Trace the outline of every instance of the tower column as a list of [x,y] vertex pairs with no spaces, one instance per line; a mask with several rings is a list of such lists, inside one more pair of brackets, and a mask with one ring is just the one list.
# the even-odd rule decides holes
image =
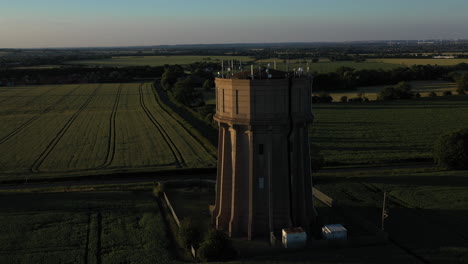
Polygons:
[[219,143],[220,152],[221,154],[218,158],[218,165],[222,165],[218,170],[218,178],[217,185],[218,183],[217,203],[219,200],[219,204],[216,205],[217,209],[216,220],[216,228],[220,230],[228,230],[228,219],[230,219],[231,209],[231,197],[232,199],[231,191],[232,173],[231,138],[229,129],[227,125],[223,123],[220,123],[220,134],[222,134],[223,141]]

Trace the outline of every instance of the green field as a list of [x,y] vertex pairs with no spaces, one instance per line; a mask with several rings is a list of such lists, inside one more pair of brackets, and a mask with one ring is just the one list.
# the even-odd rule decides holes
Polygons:
[[209,167],[215,166],[215,154],[212,148],[204,145],[178,116],[161,105],[150,84],[102,84],[35,86],[8,88],[0,88],[0,180],[13,179],[25,179],[47,177],[62,177],[113,172]]
[[[88,65],[93,66],[97,65],[102,66],[113,66],[117,67],[132,66],[162,66],[167,64],[170,65],[183,65],[190,64],[196,62],[217,62],[221,63],[221,60],[241,60],[245,62],[253,60],[252,58],[244,56],[122,56],[120,57],[114,57],[110,59],[84,60],[67,62],[69,64]],[[207,58],[211,58],[208,61]]]
[[442,134],[457,129],[468,127],[468,96],[450,96],[448,97],[424,98],[416,100],[407,100],[388,102],[375,102],[355,104],[350,103],[346,104],[339,103],[333,104],[317,104],[312,107],[316,118],[310,132],[311,142],[318,144],[321,148],[328,165],[356,165],[383,164],[427,160],[431,160],[431,152],[434,141]]
[[169,263],[173,261],[165,226],[161,216],[156,202],[151,193],[137,192],[93,192],[88,193],[0,195],[0,224],[1,228],[0,237],[0,263]]
[[414,59],[410,58],[396,59],[387,59],[381,58],[383,59],[370,59],[367,61],[371,62],[384,63],[391,64],[395,64],[403,66],[422,65],[434,65],[445,66],[456,65],[462,63],[468,63],[468,59],[431,59],[433,58],[427,59]]

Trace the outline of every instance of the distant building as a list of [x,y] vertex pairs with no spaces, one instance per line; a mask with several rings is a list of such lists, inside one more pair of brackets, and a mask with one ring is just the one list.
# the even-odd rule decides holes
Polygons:
[[230,237],[247,237],[251,239],[255,237],[269,238],[271,232],[280,233],[284,228],[302,227],[308,232],[315,215],[312,200],[312,183],[309,150],[308,126],[313,120],[311,109],[311,97],[312,79],[305,76],[299,77],[292,73],[270,70],[268,73],[262,69],[252,77],[250,72],[241,72],[229,78],[219,78],[215,79],[216,89],[216,112],[214,119],[219,125],[218,164],[216,202],[212,217],[213,224],[217,229],[226,231]]

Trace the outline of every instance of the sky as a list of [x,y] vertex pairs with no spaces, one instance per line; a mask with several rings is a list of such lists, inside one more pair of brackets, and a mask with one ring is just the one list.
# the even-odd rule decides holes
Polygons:
[[193,44],[303,42],[329,42],[375,40],[464,39],[468,39],[468,0],[292,0],[232,0],[228,1],[202,0],[135,0],[131,1],[115,0],[0,0],[0,48],[88,47],[107,46],[131,46]]

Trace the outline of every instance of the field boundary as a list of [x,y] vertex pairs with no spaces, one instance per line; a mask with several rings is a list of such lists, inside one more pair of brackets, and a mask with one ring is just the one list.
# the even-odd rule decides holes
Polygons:
[[195,113],[191,110],[181,106],[176,105],[170,97],[170,95],[163,91],[160,84],[154,84],[153,87],[155,95],[157,95],[162,102],[163,103],[160,105],[168,107],[171,110],[169,111],[174,113],[183,120],[179,122],[186,122],[191,129],[195,135],[200,135],[196,137],[202,139],[204,144],[205,145],[212,149],[213,156],[217,154],[215,146],[216,146],[218,138],[218,133],[216,129],[211,128],[198,118],[197,118]]
[[[162,192],[164,199],[164,201],[169,209],[173,218],[176,223],[178,228],[180,228],[180,222],[179,218],[176,213],[172,206],[168,197],[166,193],[164,192]],[[193,258],[196,258],[196,251],[193,246],[192,244],[190,247],[190,252]]]
[[153,84],[151,84],[152,90],[153,95],[156,101],[163,111],[165,112],[175,121],[193,138],[197,141],[201,143],[200,144],[208,154],[210,154],[213,158],[217,158],[215,154],[216,150],[213,145],[210,144],[212,148],[210,149],[206,145],[205,140],[207,140],[203,135],[199,134],[199,131],[194,128],[192,129],[187,128],[185,124],[177,118],[175,117],[179,117],[178,113],[171,111],[172,112],[171,114],[167,108],[166,110],[167,105],[164,104],[159,96],[156,91],[156,89]]
[[176,165],[179,167],[185,167],[186,164],[184,159],[180,151],[169,135],[167,133],[164,128],[154,116],[151,112],[146,105],[144,101],[142,88],[144,84],[145,83],[141,83],[139,88],[140,98],[140,104],[142,107],[147,116],[153,124],[158,130],[171,151],[175,159]]

